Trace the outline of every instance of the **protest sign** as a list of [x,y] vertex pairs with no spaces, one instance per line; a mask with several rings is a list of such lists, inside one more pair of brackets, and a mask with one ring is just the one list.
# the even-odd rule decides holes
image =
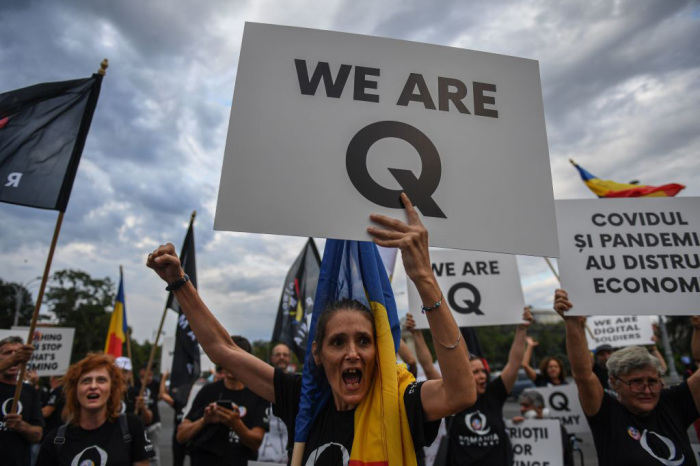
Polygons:
[[592,350],[603,344],[608,344],[615,348],[634,345],[642,346],[655,344],[652,339],[653,335],[652,321],[650,316],[596,316],[587,319],[587,324],[590,332],[586,332],[588,344],[588,348]]
[[[522,323],[522,313],[524,306],[524,301],[516,257],[511,255],[481,252],[431,249],[430,253],[433,270],[443,293],[443,298],[450,308],[459,327],[514,324]],[[407,278],[408,301],[418,328],[429,328],[426,316],[420,312],[423,303],[413,282]]]
[[700,463],[700,444],[694,444],[691,444],[691,446],[693,450],[696,463]]
[[239,61],[215,219],[215,229],[358,240],[370,240],[366,230],[372,212],[405,219],[399,197],[404,190],[423,217],[433,246],[534,255],[558,256],[551,178],[538,63],[532,60],[447,47],[351,34],[246,22]]
[[692,315],[697,313],[697,303],[700,296],[700,204],[699,198],[636,198],[630,199],[578,200],[556,201],[561,253],[559,268],[562,288],[567,290],[574,306],[569,315]]
[[513,451],[513,466],[557,466],[562,464],[563,458],[563,448],[560,421],[550,419],[543,419],[541,420],[526,420],[517,424],[510,420],[506,420],[506,431],[510,439]]
[[543,397],[545,401],[545,407],[549,409],[551,418],[560,420],[562,425],[566,428],[569,434],[590,433],[590,429],[580,404],[577,387],[573,384],[552,387],[540,387],[532,389],[540,393]]
[[[45,327],[37,327],[34,336],[34,342],[35,350],[27,366],[28,371],[36,370],[39,377],[65,374],[70,364],[75,328]],[[9,330],[0,330],[0,339],[10,336],[20,336],[24,341],[29,333],[29,327],[13,327]]]
[[160,368],[160,373],[163,374],[167,372],[171,372],[174,352],[175,338],[174,336],[167,336],[162,339],[161,355]]
[[[175,348],[175,336],[167,336],[162,339],[160,370],[160,374],[170,373],[172,369],[173,359]],[[201,373],[205,373],[214,370],[215,365],[199,345]]]

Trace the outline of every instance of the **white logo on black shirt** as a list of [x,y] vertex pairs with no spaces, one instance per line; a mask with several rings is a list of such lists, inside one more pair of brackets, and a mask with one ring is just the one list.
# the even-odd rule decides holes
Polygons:
[[479,411],[474,412],[466,414],[465,417],[465,423],[468,429],[475,434],[480,436],[487,435],[490,431],[490,426],[487,425],[487,420],[486,416]]
[[[314,450],[309,456],[305,465],[306,466],[313,466],[316,464],[316,460],[320,457],[325,450],[332,446],[336,446],[340,449],[342,456],[343,466],[348,466],[350,458],[349,453],[345,447],[341,444],[333,442],[329,442]],[[323,463],[323,459],[321,459],[321,463]]]
[[[3,416],[5,416],[11,412],[11,410],[13,398],[7,398],[2,405],[2,412]],[[23,408],[22,403],[18,399],[17,410],[16,414],[21,414]]]
[[122,400],[120,405],[120,409],[119,414],[123,414],[126,413],[126,403]]
[[[644,450],[661,463],[667,466],[678,466],[684,463],[685,457],[681,454],[680,459],[674,459],[677,454],[675,445],[672,440],[654,432],[645,429],[642,434],[640,441],[640,444]],[[647,438],[647,434],[656,436],[668,449],[668,458],[662,458],[656,455],[648,444]]]
[[96,445],[94,445],[86,448],[76,455],[71,462],[71,466],[106,466],[108,458],[107,452]]

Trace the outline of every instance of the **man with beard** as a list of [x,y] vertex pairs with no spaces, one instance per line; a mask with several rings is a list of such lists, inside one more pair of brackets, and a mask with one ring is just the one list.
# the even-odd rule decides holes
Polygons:
[[22,385],[16,413],[11,414],[11,409],[19,373],[22,365],[28,361],[33,350],[32,345],[23,345],[23,340],[17,336],[10,336],[0,341],[0,405],[3,417],[0,423],[0,451],[2,451],[2,465],[25,466],[30,465],[30,450],[31,444],[39,442],[42,437],[44,423],[41,413],[41,402],[38,394],[34,388],[26,384]]
[[[292,447],[292,443],[289,441],[287,429],[283,421],[272,413],[270,405],[267,410],[267,414],[269,421],[269,432],[265,434],[262,445],[259,450],[259,460],[262,462],[287,463],[288,459],[288,452]],[[273,367],[278,368],[287,373],[291,361],[291,350],[285,343],[279,343],[273,347],[270,358],[270,362]]]

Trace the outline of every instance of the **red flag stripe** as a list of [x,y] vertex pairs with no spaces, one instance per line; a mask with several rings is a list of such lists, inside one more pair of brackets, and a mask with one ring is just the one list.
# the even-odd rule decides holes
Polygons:
[[9,120],[9,117],[5,117],[1,119],[0,120],[0,129],[1,129],[6,126]]

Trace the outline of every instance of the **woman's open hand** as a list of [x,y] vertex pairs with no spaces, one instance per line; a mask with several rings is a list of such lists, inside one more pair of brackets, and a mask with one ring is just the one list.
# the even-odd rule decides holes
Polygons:
[[428,232],[422,223],[416,210],[406,194],[402,192],[401,200],[405,207],[408,223],[393,218],[378,214],[372,214],[369,219],[385,228],[369,227],[367,231],[373,238],[374,243],[380,246],[397,248],[401,251],[404,267],[409,278],[415,283],[425,280],[434,280],[428,249]]

